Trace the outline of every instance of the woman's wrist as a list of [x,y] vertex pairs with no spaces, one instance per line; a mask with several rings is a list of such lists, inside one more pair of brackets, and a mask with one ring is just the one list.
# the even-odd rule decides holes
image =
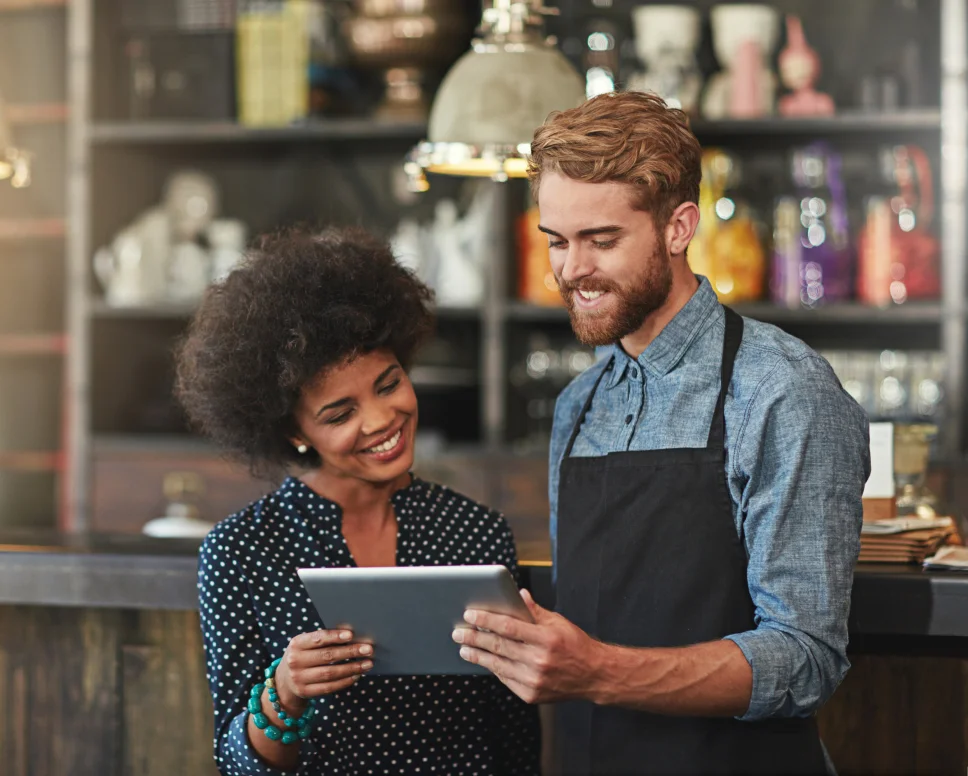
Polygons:
[[[280,703],[284,711],[292,716],[299,717],[309,705],[309,701],[290,691],[287,680],[288,670],[285,666],[284,659],[275,672],[275,689]],[[263,708],[272,709],[268,688],[263,694]]]
[[[290,716],[298,718],[304,713],[309,704],[309,701],[298,696],[286,693],[281,689],[277,687],[278,702],[286,713]],[[274,719],[275,715],[268,689],[265,689],[262,694],[261,700],[264,714],[265,713]]]

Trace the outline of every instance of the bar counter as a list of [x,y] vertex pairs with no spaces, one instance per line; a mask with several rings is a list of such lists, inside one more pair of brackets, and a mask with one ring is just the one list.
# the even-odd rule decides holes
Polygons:
[[[137,535],[68,535],[0,530],[0,687],[9,713],[0,717],[0,750],[10,751],[11,776],[32,773],[98,774],[215,773],[210,754],[212,720],[197,618],[196,561],[199,540],[153,539]],[[964,715],[968,693],[968,575],[923,571],[915,566],[859,565],[856,572],[850,621],[852,671],[819,717],[824,739],[841,773],[927,773],[960,771],[968,761]],[[546,542],[534,539],[521,543],[522,563],[534,594],[544,605],[553,606]]]

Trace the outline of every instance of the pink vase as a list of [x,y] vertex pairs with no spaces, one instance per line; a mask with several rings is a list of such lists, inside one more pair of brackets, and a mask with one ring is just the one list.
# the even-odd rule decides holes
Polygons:
[[763,93],[763,69],[762,56],[759,45],[755,40],[750,39],[741,44],[731,74],[730,115],[734,118],[758,118],[765,114],[762,97]]

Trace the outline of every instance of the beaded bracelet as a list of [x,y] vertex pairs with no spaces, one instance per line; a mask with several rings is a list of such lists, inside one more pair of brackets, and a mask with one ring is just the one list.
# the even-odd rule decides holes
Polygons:
[[[299,718],[294,718],[285,712],[279,701],[274,679],[275,670],[281,662],[281,658],[277,658],[265,671],[265,682],[258,683],[252,688],[247,710],[252,714],[254,723],[270,740],[277,741],[287,745],[295,743],[308,737],[312,728],[311,723],[316,703],[315,699],[310,699],[307,708]],[[261,693],[267,689],[272,707],[276,712],[285,729],[281,729],[270,722],[269,718],[261,712]]]

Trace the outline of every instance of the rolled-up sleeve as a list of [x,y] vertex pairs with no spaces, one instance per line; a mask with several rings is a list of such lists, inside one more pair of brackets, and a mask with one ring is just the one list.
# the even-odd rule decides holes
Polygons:
[[734,502],[739,505],[748,560],[748,583],[755,610],[756,629],[727,637],[738,645],[753,670],[752,700],[743,720],[811,715],[830,698],[849,668],[847,623],[854,570],[859,551],[863,489],[870,472],[868,421],[864,412],[843,389],[827,363],[817,355],[795,359],[782,358],[756,388],[735,444],[729,444],[729,480]]

